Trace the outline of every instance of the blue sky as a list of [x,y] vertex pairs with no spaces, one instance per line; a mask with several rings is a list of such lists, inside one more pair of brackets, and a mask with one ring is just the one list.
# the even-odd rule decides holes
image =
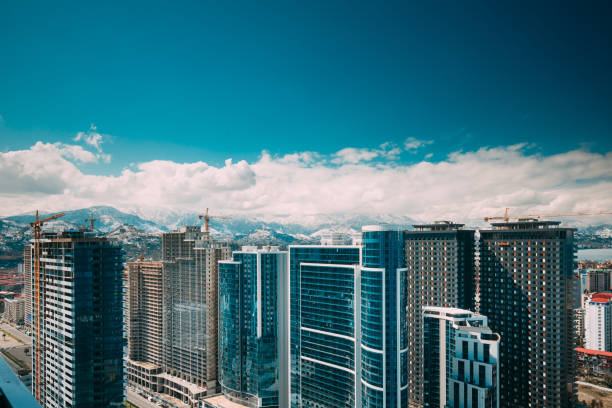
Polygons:
[[0,113],[5,121],[0,134],[2,150],[28,147],[37,140],[66,141],[95,122],[100,132],[114,136],[105,148],[114,158],[104,171],[119,169],[130,162],[160,158],[182,161],[202,160],[218,164],[227,158],[254,160],[263,149],[279,154],[301,151],[333,152],[345,147],[373,147],[385,142],[401,143],[408,137],[432,140],[433,160],[441,160],[451,151],[534,141],[544,154],[563,152],[586,143],[592,151],[605,152],[612,147],[612,95],[609,11],[603,6],[548,2],[535,6],[530,2],[501,4],[441,2],[417,6],[400,3],[308,2],[249,2],[135,3],[86,4],[82,2],[5,2],[0,13],[1,60],[0,69]]
[[[264,149],[279,160],[291,153],[314,152],[329,159],[322,165],[329,167],[340,163],[334,153],[346,148],[370,149],[355,153],[375,155],[378,165],[416,166],[425,161],[443,166],[454,152],[470,154],[486,147],[541,160],[577,150],[596,155],[603,168],[609,167],[612,144],[612,67],[610,10],[604,2],[468,2],[427,2],[418,6],[402,2],[166,2],[23,2],[4,2],[0,8],[0,151],[6,154],[34,147],[37,142],[82,146],[98,156],[75,161],[75,151],[56,151],[59,162],[68,156],[81,175],[119,177],[124,168],[160,159],[183,165],[201,161],[222,170],[226,159],[261,165]],[[94,123],[103,143],[97,146],[73,140],[78,133],[86,131]],[[596,172],[586,181],[600,188],[609,186],[610,173]],[[406,140],[426,142],[417,149],[403,150]],[[580,182],[586,176],[575,175],[575,180],[557,180],[555,185]],[[574,204],[561,204],[553,208],[575,208]],[[401,150],[393,154],[380,154],[396,147]],[[524,142],[520,149],[506,148]],[[49,145],[37,149],[48,153]]]

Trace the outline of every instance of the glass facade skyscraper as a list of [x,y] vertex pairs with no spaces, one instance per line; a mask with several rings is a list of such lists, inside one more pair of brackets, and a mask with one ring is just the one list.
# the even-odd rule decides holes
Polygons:
[[288,253],[275,247],[243,247],[241,251],[234,251],[233,260],[219,261],[219,380],[223,394],[230,400],[249,407],[264,407],[275,408],[288,406],[288,315]]
[[408,402],[406,309],[407,303],[403,230],[384,226],[363,227],[360,245],[332,245],[290,246],[291,364],[291,407],[406,407]]
[[291,372],[290,395],[292,408],[305,407],[323,407],[350,408],[359,407],[361,389],[358,380],[360,366],[358,341],[360,316],[359,296],[360,292],[359,273],[361,250],[360,246],[344,245],[305,245],[307,246],[289,246],[290,270],[290,366]]
[[362,408],[398,408],[407,407],[408,397],[407,355],[408,349],[407,323],[407,287],[406,282],[407,270],[405,266],[403,230],[384,226],[367,226],[363,228],[363,253],[361,271],[361,376]]

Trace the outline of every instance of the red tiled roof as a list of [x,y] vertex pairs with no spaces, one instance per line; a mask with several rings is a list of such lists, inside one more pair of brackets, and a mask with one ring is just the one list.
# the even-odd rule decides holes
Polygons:
[[596,355],[600,356],[611,357],[612,359],[612,352],[611,352],[596,350],[581,348],[575,348],[574,350],[579,353],[587,354],[592,355]]
[[612,293],[598,292],[600,293],[593,293],[589,301],[600,303],[607,303],[611,301],[612,299]]

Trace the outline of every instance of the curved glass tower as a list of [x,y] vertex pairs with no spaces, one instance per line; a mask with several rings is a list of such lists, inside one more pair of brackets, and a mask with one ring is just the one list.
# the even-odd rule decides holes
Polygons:
[[224,396],[231,401],[250,407],[288,407],[288,397],[286,393],[288,388],[288,328],[286,323],[288,319],[288,293],[287,252],[280,251],[275,247],[265,247],[261,250],[254,247],[243,247],[241,251],[234,251],[232,261],[219,261],[219,380]]
[[403,248],[404,243],[403,230],[394,227],[377,225],[363,227],[362,232],[361,299],[361,402],[363,408],[398,408],[407,407],[408,401],[407,357],[408,345],[406,318],[407,299],[406,284],[406,272]]

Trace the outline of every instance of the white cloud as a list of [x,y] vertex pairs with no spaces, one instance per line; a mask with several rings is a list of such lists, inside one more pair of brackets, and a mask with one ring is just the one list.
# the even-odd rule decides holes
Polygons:
[[107,140],[108,136],[107,135],[103,135],[97,132],[97,127],[93,124],[91,124],[89,129],[85,132],[79,131],[73,140],[77,142],[82,141],[86,144],[94,148],[98,152],[97,157],[103,161],[109,163],[111,159],[111,155],[103,153],[102,147],[105,137]]
[[433,144],[433,140],[419,140],[413,137],[409,137],[405,140],[404,145],[404,149],[409,152],[414,153],[419,149],[423,147],[428,145]]
[[398,158],[401,151],[398,147],[388,142],[379,145],[379,149],[357,148],[353,148],[351,147],[342,149],[332,155],[333,157],[330,163],[337,164],[354,164],[362,162],[368,162],[378,158],[380,159],[395,160]]
[[[112,205],[125,210],[136,208],[160,208],[199,211],[208,206],[226,214],[247,214],[290,218],[295,221],[315,218],[319,215],[350,214],[376,215],[387,214],[407,216],[419,221],[449,219],[458,221],[479,222],[485,216],[501,214],[505,207],[511,207],[514,214],[612,210],[612,152],[601,154],[577,150],[545,157],[528,153],[523,145],[480,149],[472,152],[455,152],[439,163],[425,161],[408,165],[395,162],[385,163],[380,152],[375,156],[363,152],[337,153],[329,161],[325,156],[310,152],[275,157],[264,151],[256,162],[226,160],[223,166],[212,166],[203,162],[181,163],[159,160],[141,163],[126,169],[118,176],[101,176],[85,174],[70,161],[78,157],[85,160],[92,158],[73,147],[39,143],[28,150],[0,153],[0,207],[4,216],[34,209],[61,210],[99,204]],[[394,147],[378,148],[392,157]]]

